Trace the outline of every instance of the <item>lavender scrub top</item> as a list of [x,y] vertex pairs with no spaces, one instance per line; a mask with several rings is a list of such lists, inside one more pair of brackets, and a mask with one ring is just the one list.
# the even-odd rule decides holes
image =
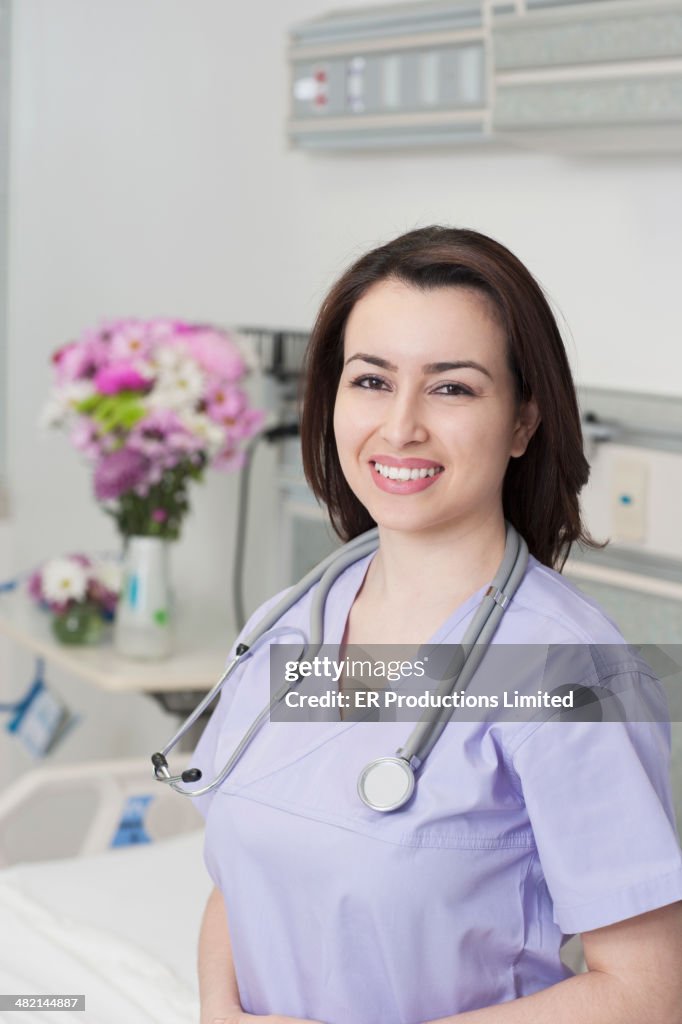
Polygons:
[[[403,809],[389,814],[372,811],[360,801],[355,787],[362,768],[376,757],[395,754],[414,726],[408,722],[335,721],[265,722],[219,790],[196,800],[206,818],[205,861],[227,907],[235,969],[243,1008],[254,1015],[280,1014],[332,1024],[415,1024],[523,997],[572,975],[558,955],[566,936],[602,927],[682,899],[682,860],[674,823],[669,774],[670,728],[663,722],[449,722],[419,773],[414,796]],[[621,644],[616,662],[605,660],[592,683],[615,687],[625,682],[646,686],[660,700],[660,686],[599,607],[563,578],[531,557],[524,579],[503,616],[493,644]],[[215,777],[270,697],[268,644],[264,645],[230,678],[190,763],[204,771],[204,784]],[[353,563],[335,583],[325,607],[325,643],[340,644],[347,617],[372,555]],[[459,643],[483,596],[483,587],[448,618],[431,643]],[[311,590],[279,622],[308,632]],[[256,611],[242,635],[246,635],[264,614],[265,606]],[[273,642],[297,643],[294,635]]]

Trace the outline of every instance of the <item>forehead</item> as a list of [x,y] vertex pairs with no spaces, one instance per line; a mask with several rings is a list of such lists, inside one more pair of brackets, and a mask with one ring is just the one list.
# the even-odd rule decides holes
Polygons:
[[441,349],[452,353],[452,349],[476,348],[488,350],[491,356],[498,352],[503,357],[505,336],[491,299],[480,291],[466,286],[451,286],[428,289],[421,289],[401,281],[387,280],[375,283],[354,306],[348,318],[344,335],[344,350],[347,357],[357,348],[367,351],[369,346],[383,346],[421,355],[428,350]]

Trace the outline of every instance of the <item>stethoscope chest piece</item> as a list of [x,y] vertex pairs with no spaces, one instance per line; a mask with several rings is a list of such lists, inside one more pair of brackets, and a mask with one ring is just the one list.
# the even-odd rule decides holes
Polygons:
[[414,790],[415,780],[413,769],[407,761],[399,757],[383,757],[370,762],[363,770],[359,778],[357,787],[360,798],[368,807],[376,811],[387,812],[399,809],[409,800]]

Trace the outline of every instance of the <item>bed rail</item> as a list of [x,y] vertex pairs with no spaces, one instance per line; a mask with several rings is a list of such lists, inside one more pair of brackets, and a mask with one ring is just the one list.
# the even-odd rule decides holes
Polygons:
[[[13,782],[0,797],[0,868],[19,862],[83,856],[102,852],[114,846],[151,842],[201,827],[202,819],[191,801],[181,800],[168,787],[157,785],[144,758],[43,766],[28,772]],[[178,771],[185,767],[181,754],[178,760]]]

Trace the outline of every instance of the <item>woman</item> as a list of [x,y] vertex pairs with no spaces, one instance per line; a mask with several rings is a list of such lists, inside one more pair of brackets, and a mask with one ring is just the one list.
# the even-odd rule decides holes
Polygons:
[[[360,801],[355,784],[365,764],[399,748],[411,726],[399,721],[265,722],[216,794],[200,800],[207,817],[206,861],[216,885],[205,912],[200,943],[201,1021],[321,1021],[327,1024],[412,1024],[433,1020],[475,1024],[626,1024],[679,1024],[682,1012],[682,863],[671,811],[666,726],[657,722],[555,722],[546,718],[522,721],[450,721],[419,771],[414,795],[402,809],[384,815]],[[493,645],[607,645],[613,656],[598,661],[588,682],[617,691],[624,681],[659,696],[645,664],[634,661],[612,621],[558,573],[573,542],[593,543],[582,527],[577,496],[588,477],[573,383],[558,329],[540,287],[508,249],[475,232],[435,227],[411,232],[363,256],[336,283],[322,306],[309,346],[302,428],[303,457],[308,480],[344,540],[379,525],[379,549],[351,564],[334,585],[324,607],[324,640],[342,654],[353,644],[459,644],[504,556],[506,519],[525,538],[532,557],[493,637]],[[207,780],[220,770],[270,696],[267,644],[228,683],[194,758]],[[279,620],[276,642],[295,643],[307,627],[314,587]],[[573,976],[558,957],[566,935],[581,932],[588,972]],[[262,607],[245,628],[244,637],[265,614]]]

